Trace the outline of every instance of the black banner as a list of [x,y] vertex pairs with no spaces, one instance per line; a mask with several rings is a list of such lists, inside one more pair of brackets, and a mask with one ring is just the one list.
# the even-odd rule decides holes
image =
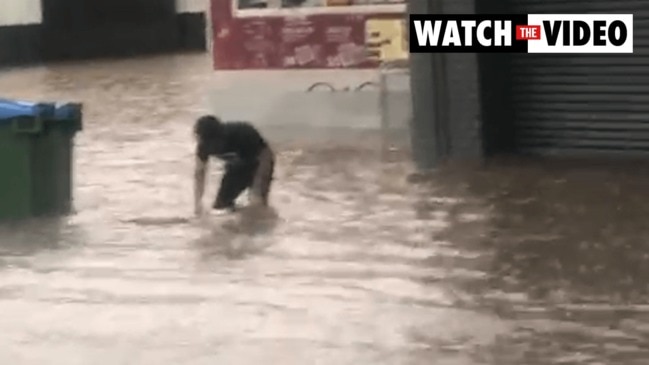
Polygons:
[[43,24],[48,27],[60,29],[88,29],[109,24],[122,24],[149,23],[165,19],[173,19],[176,15],[176,9],[175,0],[42,0]]

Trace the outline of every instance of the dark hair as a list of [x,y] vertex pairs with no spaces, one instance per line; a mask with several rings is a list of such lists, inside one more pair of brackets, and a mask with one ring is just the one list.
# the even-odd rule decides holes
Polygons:
[[212,115],[204,115],[197,120],[194,127],[194,133],[198,136],[202,138],[218,137],[220,135],[221,131],[222,124],[219,118]]

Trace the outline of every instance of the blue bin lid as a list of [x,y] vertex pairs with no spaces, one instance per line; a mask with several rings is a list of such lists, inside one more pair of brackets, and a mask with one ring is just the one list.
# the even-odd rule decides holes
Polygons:
[[9,122],[12,118],[24,116],[41,117],[46,117],[48,116],[53,117],[55,114],[56,108],[53,103],[36,103],[24,101],[19,101],[0,98],[0,124]]
[[67,103],[63,104],[56,104],[53,117],[56,120],[68,120],[81,119],[82,105],[77,103]]

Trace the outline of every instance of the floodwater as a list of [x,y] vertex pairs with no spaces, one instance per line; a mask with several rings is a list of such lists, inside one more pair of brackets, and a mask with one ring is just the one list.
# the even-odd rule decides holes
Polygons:
[[[397,153],[386,163],[377,152],[380,139],[372,132],[345,133],[328,142],[311,138],[319,130],[288,138],[269,132],[279,159],[271,211],[243,210],[239,215],[215,214],[196,220],[191,218],[192,119],[207,110],[204,96],[210,89],[210,63],[201,56],[194,55],[76,65],[61,65],[0,73],[1,96],[37,100],[72,100],[86,103],[85,129],[76,139],[75,214],[58,220],[45,219],[0,226],[0,364],[284,364],[425,364],[446,365],[647,364],[649,357],[649,205],[645,204],[649,171],[635,167],[521,162],[492,164],[469,173],[459,168],[443,169],[424,179],[407,179],[411,167],[406,154]],[[213,198],[220,169],[214,165],[208,198]]]

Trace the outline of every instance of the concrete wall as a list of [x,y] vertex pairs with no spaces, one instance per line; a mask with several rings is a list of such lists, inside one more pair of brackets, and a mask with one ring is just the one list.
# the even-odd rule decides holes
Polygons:
[[[413,158],[418,168],[423,169],[430,169],[436,166],[441,158],[447,154],[445,124],[439,122],[444,119],[442,114],[444,110],[443,86],[442,79],[436,72],[441,70],[442,55],[434,54],[411,54],[410,59],[411,81],[413,116],[413,131],[411,139]],[[409,0],[408,11],[412,14],[424,14],[438,12],[433,1],[425,0]]]
[[[207,0],[158,0],[154,1],[132,0],[105,0],[92,2],[75,0],[1,0],[0,5],[0,67],[19,66],[50,61],[85,59],[99,57],[118,57],[184,50],[206,50],[206,20]],[[132,9],[126,13],[119,9]]]
[[[480,59],[477,54],[452,54],[434,54],[412,55],[412,81],[414,111],[413,152],[417,165],[423,169],[433,168],[444,161],[479,161],[484,157],[485,151],[482,117],[482,91],[480,87]],[[475,0],[411,0],[409,6],[411,13],[444,13],[449,14],[476,13]]]
[[[481,95],[479,80],[479,57],[476,53],[458,54],[444,54],[445,58],[446,89],[448,102],[446,120],[449,126],[449,156],[456,160],[471,161],[482,159],[484,152],[482,128]],[[449,14],[476,14],[476,0],[442,0],[442,12]]]
[[[352,91],[355,87],[368,81],[379,82],[379,70],[341,70],[287,70],[221,71],[214,73],[206,104],[206,112],[213,113],[227,120],[245,120],[253,122],[274,143],[298,141],[345,146],[358,144],[376,146],[377,157],[384,147],[409,148],[409,122],[411,118],[411,98],[407,75],[396,75],[389,78],[387,99],[383,104],[378,87],[368,87],[361,91]],[[307,88],[317,82],[326,82],[339,91],[332,92],[324,88],[308,93]],[[382,107],[388,107],[384,114],[388,117],[389,127],[384,129],[382,125]],[[346,88],[353,89],[349,91],[340,91]]]
[[209,5],[210,1],[208,0],[176,0],[176,4],[178,13],[198,13],[205,12],[209,9]]
[[0,26],[26,25],[27,24],[38,24],[42,22],[41,0],[2,0],[0,3]]
[[344,70],[278,70],[222,71],[214,73],[213,87],[208,94],[209,111],[227,120],[246,120],[254,122],[267,134],[274,137],[291,138],[298,135],[304,137],[303,133],[310,130],[314,137],[327,139],[341,130],[378,130],[380,125],[379,93],[375,88],[360,92],[346,91],[334,92],[323,90],[307,92],[308,88],[316,82],[326,82],[338,90],[355,87],[367,81],[378,82],[378,70]]

